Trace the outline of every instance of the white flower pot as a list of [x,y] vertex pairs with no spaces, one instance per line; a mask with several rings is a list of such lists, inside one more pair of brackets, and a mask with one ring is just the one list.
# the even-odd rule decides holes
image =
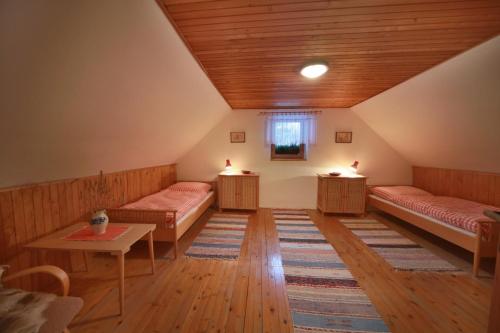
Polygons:
[[107,215],[105,210],[97,210],[92,216],[90,223],[90,225],[92,229],[96,235],[100,235],[105,233],[108,225],[109,219]]

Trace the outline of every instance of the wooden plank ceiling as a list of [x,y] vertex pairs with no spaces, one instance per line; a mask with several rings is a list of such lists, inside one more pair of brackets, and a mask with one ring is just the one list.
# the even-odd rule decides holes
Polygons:
[[[157,0],[214,84],[233,108],[269,108],[350,107],[400,83],[421,72],[500,33],[500,0],[494,0],[309,0],[226,0],[218,1],[196,0]],[[314,80],[302,78],[298,73],[303,64],[317,59],[326,61],[331,69],[322,77]]]

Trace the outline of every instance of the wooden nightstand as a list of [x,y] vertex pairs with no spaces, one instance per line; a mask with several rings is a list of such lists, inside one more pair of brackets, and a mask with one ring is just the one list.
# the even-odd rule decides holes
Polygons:
[[344,176],[331,176],[327,174],[318,174],[317,208],[324,214],[327,213],[342,213],[365,214],[366,187],[366,177],[360,175]]
[[234,209],[257,210],[259,203],[259,175],[255,173],[249,174],[221,172],[218,177],[218,188],[219,210],[226,209]]

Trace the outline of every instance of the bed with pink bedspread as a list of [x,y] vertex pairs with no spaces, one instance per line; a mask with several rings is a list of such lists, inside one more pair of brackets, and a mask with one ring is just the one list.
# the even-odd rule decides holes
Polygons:
[[474,262],[473,273],[477,275],[481,256],[490,257],[496,254],[495,248],[500,229],[498,223],[483,214],[485,210],[500,211],[497,207],[455,197],[438,196],[413,186],[371,186],[367,201],[370,205],[415,225],[474,253]]
[[147,196],[136,201],[125,205],[119,208],[124,209],[163,210],[166,209],[176,211],[177,222],[183,218],[191,209],[195,207],[205,199],[210,192],[175,191],[168,188],[152,195]]
[[157,227],[153,234],[154,240],[159,241],[166,241],[174,243],[174,257],[177,257],[177,241],[192,225],[215,201],[215,195],[211,184],[202,182],[179,182],[163,190],[117,208],[107,210],[111,222],[132,223],[149,223],[156,224]]
[[441,196],[437,196],[418,188],[410,186],[387,186],[385,187],[374,187],[370,189],[371,193],[381,198],[408,209],[433,218],[459,228],[473,233],[477,233],[478,224],[483,221],[488,221],[493,222],[493,220],[487,217],[482,213],[486,210],[500,210],[496,207],[454,197]]

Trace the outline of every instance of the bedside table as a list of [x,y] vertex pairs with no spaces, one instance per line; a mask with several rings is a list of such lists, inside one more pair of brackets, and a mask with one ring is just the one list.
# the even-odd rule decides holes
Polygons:
[[255,173],[249,174],[235,173],[221,172],[218,177],[218,188],[219,210],[226,209],[233,209],[256,210],[258,209],[259,201],[259,175]]
[[344,176],[331,176],[327,174],[318,174],[317,208],[324,214],[327,213],[340,213],[365,214],[366,189],[366,177],[360,175]]

